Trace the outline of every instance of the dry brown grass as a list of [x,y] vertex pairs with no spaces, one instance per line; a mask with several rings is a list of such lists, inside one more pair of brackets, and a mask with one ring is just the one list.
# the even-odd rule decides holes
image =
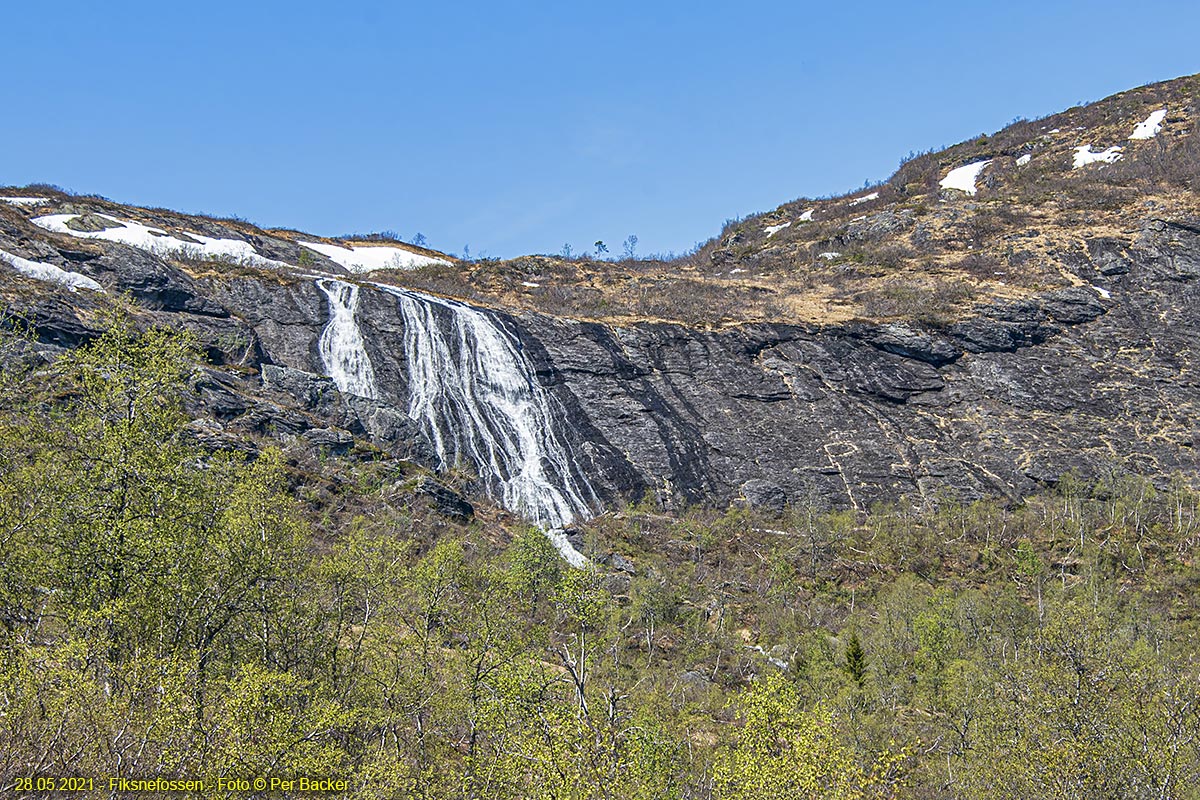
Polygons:
[[[1148,216],[1195,216],[1200,214],[1200,117],[1196,109],[1200,75],[1129,92],[1040,120],[1018,120],[1003,130],[905,160],[889,181],[839,197],[794,200],[766,213],[726,222],[719,234],[682,257],[665,260],[596,261],[537,256],[501,261],[464,261],[372,276],[416,289],[482,303],[605,322],[664,320],[699,327],[717,327],[757,321],[820,323],[856,318],[877,319],[913,318],[940,324],[970,311],[973,304],[995,297],[1014,298],[1083,282],[1075,272],[1087,255],[1086,240],[1100,236],[1131,242]],[[123,207],[106,200],[57,194],[62,202],[83,210],[101,210],[172,229],[187,230],[186,216]],[[950,168],[990,158],[974,196],[939,189],[939,182]],[[1073,149],[1084,144],[1123,147],[1123,159],[1113,164],[1071,169]],[[289,230],[264,231],[237,218],[212,220],[245,235],[271,236],[289,241],[336,241]],[[1164,105],[1170,110],[1161,133],[1152,141],[1129,141],[1133,126]],[[354,240],[355,245],[391,245],[441,259],[445,254],[382,236]],[[188,268],[203,277],[218,271],[193,263]],[[852,203],[871,192],[880,194],[875,201]],[[1020,155],[1033,156],[1027,165],[1016,165]],[[765,228],[790,223],[769,236]],[[800,218],[811,209],[811,222]]]

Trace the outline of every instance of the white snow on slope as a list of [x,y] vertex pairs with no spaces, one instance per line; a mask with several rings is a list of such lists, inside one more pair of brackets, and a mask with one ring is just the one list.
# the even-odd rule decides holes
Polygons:
[[251,244],[242,240],[213,238],[190,232],[184,235],[195,241],[180,239],[159,229],[129,220],[120,220],[100,214],[93,215],[110,222],[115,226],[101,231],[78,231],[67,226],[66,222],[80,215],[70,214],[56,214],[33,218],[33,223],[47,230],[80,238],[99,239],[122,243],[160,255],[167,255],[182,251],[199,256],[218,258],[230,258],[242,264],[271,268],[290,267],[287,263],[260,256]]
[[1131,140],[1146,140],[1155,137],[1161,129],[1163,121],[1167,113],[1167,109],[1161,109],[1153,112],[1143,121],[1136,126],[1134,131],[1129,138]]
[[1098,294],[1102,299],[1111,299],[1111,292],[1103,287],[1092,285],[1092,287]]
[[831,251],[819,253],[819,257],[825,259],[832,260],[840,257],[842,253]]
[[801,214],[798,221],[812,221],[815,209],[809,209]]
[[1113,146],[1103,151],[1093,152],[1089,144],[1075,148],[1072,167],[1077,169],[1090,164],[1099,162],[1108,163],[1113,163],[1121,158],[1121,146]]
[[941,188],[959,190],[971,195],[977,192],[976,183],[979,173],[992,161],[988,159],[961,166],[952,170],[940,182]]
[[45,263],[32,261],[0,250],[0,262],[6,263],[20,273],[35,280],[57,283],[66,287],[74,292],[81,288],[101,292],[105,291],[99,283],[92,279],[79,273],[66,271],[54,265]]
[[413,269],[418,267],[436,264],[451,264],[447,260],[422,255],[398,247],[386,246],[352,246],[348,247],[312,242],[300,242],[298,243],[321,254],[353,273],[363,273],[384,269]]
[[1027,164],[1031,161],[1032,155],[1030,154],[1026,154],[1019,157],[1016,161],[1017,166],[1023,166]]
[[49,198],[37,197],[0,197],[0,203],[23,206],[30,206],[44,204],[49,202]]
[[879,196],[879,192],[874,192],[857,199],[850,201],[849,205],[854,206],[877,199]]
[[776,225],[764,227],[764,230],[769,238],[779,231],[790,226],[791,222],[789,221]]

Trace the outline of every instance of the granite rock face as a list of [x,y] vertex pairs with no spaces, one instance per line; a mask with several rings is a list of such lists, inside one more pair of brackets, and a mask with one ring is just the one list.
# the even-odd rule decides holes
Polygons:
[[[1075,268],[1081,285],[1020,300],[992,302],[969,310],[955,323],[937,330],[908,322],[827,326],[756,324],[714,331],[661,323],[612,326],[533,314],[483,310],[515,338],[534,378],[552,396],[565,444],[592,486],[596,511],[653,494],[666,504],[739,500],[775,512],[791,502],[857,508],[901,497],[1020,495],[1075,471],[1090,478],[1121,469],[1166,479],[1174,471],[1195,471],[1198,370],[1192,349],[1200,330],[1200,227],[1186,221],[1149,219],[1133,240],[1094,239]],[[236,431],[300,438],[314,447],[345,453],[357,436],[398,457],[435,465],[434,443],[409,414],[410,371],[404,355],[405,322],[394,295],[362,283],[354,317],[379,390],[375,399],[345,394],[328,378],[318,342],[330,318],[329,302],[313,280],[302,275],[193,277],[153,255],[111,243],[29,241],[0,226],[0,247],[88,273],[112,292],[129,292],[151,322],[192,330],[213,365],[197,378],[190,400],[200,436],[217,446]],[[96,296],[52,290],[8,302],[32,323],[47,357],[94,337]],[[430,494],[451,512],[469,516],[466,508]]]
[[1200,292],[1200,230],[1188,224],[1150,221],[1114,269],[1115,248],[1107,241],[1088,248],[1094,261],[1080,272],[1096,282],[1023,300],[980,306],[967,319],[944,330],[920,330],[903,323],[822,328],[761,324],[715,333],[656,323],[616,329],[525,315],[519,320],[546,360],[541,370],[591,426],[590,441],[623,457],[629,487],[641,482],[665,500],[728,502],[765,485],[781,490],[787,501],[858,507],[904,495],[932,498],[943,491],[967,498],[999,494],[1018,496],[1073,471],[1094,479],[1115,470],[1158,476],[1196,469],[1197,366],[1189,351],[1200,326],[1197,297]]

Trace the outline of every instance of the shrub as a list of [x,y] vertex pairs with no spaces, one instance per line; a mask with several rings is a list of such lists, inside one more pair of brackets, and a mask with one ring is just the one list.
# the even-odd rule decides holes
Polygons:
[[964,303],[973,298],[976,292],[971,285],[962,281],[936,281],[928,283],[909,282],[897,279],[887,282],[883,286],[861,293],[857,298],[862,305],[864,315],[872,318],[909,317],[936,326],[945,325],[959,314]]

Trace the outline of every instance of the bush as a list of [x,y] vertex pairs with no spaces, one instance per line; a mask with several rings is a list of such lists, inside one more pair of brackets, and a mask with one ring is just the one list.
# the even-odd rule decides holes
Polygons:
[[975,289],[968,283],[961,281],[935,281],[927,283],[909,282],[897,279],[889,281],[882,286],[862,293],[856,298],[862,305],[864,315],[872,318],[909,317],[938,327],[947,324],[961,312],[962,305],[975,296]]

